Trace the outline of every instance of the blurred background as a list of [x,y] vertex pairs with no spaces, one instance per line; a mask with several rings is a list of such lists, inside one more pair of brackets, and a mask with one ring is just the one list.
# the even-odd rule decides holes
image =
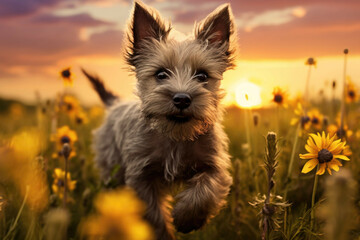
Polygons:
[[[335,80],[341,80],[343,67],[342,50],[347,47],[350,51],[348,69],[348,74],[355,83],[360,83],[360,41],[360,0],[305,0],[301,1],[291,0],[258,0],[254,1],[236,0],[231,1],[213,0],[182,1],[146,0],[145,3],[157,9],[164,18],[171,21],[175,29],[186,34],[192,33],[194,22],[199,21],[221,4],[230,2],[238,29],[239,56],[237,69],[226,72],[222,86],[229,91],[224,104],[234,104],[237,92],[244,88],[243,82],[251,82],[257,85],[255,92],[259,92],[261,99],[252,105],[261,106],[266,105],[270,102],[272,89],[276,86],[281,86],[294,96],[304,91],[307,69],[304,63],[308,57],[314,57],[317,61],[317,66],[311,74],[309,99],[319,96],[332,97],[331,83]],[[127,0],[77,0],[73,1],[61,0],[1,0],[0,5],[0,84],[0,98],[17,99],[30,103],[35,103],[35,92],[40,92],[43,99],[50,98],[63,89],[59,71],[70,66],[76,82],[71,90],[84,104],[101,104],[79,69],[83,67],[102,76],[109,87],[125,99],[133,99],[134,77],[130,75],[123,60],[122,54],[124,31],[133,3]],[[335,93],[340,95],[340,87]]]

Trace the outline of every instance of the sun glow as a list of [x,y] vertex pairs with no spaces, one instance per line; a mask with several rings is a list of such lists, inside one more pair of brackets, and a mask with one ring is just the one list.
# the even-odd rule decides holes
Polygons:
[[262,101],[260,91],[261,93],[260,87],[257,85],[253,83],[249,82],[242,82],[238,84],[236,88],[235,95],[236,102],[240,107],[245,108],[251,108],[260,106]]

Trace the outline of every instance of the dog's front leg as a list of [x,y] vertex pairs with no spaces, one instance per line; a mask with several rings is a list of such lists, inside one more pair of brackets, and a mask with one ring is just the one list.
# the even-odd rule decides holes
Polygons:
[[177,201],[173,211],[174,224],[177,231],[187,233],[193,230],[196,230],[203,226],[210,217],[216,214],[221,207],[225,204],[225,199],[229,191],[232,180],[227,170],[216,169],[218,170],[212,170],[194,175],[187,183],[188,184],[187,188],[176,197]]
[[140,199],[144,201],[147,206],[146,211],[144,218],[151,224],[155,232],[157,240],[175,240],[173,227],[171,225],[171,216],[169,210],[168,200],[168,196],[166,190],[167,188],[159,180],[153,179],[142,179],[141,177],[137,177],[128,181],[128,185],[134,189],[137,193]]

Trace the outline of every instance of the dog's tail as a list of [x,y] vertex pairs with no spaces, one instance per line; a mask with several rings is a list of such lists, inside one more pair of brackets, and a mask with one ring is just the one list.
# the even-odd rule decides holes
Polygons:
[[89,74],[89,73],[82,68],[83,69],[81,69],[84,74],[89,80],[93,88],[98,94],[104,104],[108,107],[112,105],[114,105],[112,104],[120,98],[107,89],[105,87],[104,83],[98,76]]

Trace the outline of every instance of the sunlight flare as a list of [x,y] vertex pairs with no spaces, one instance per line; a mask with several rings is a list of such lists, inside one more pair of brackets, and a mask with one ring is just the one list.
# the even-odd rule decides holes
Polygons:
[[245,108],[251,108],[260,106],[262,101],[260,93],[261,91],[259,86],[251,82],[241,82],[236,86],[236,90],[235,94],[236,102],[240,107]]

